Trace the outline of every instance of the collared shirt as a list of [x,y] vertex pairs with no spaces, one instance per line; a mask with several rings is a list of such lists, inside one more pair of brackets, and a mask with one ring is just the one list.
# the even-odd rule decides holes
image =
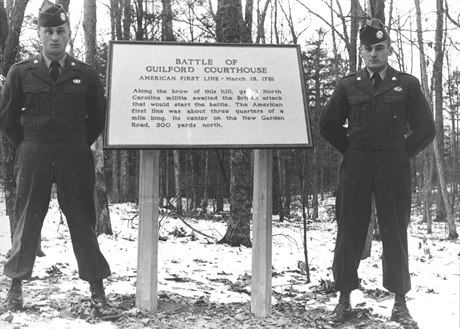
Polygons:
[[[60,65],[59,71],[61,74],[63,67],[64,69],[66,58],[67,60],[67,53],[65,53],[58,61]],[[45,54],[42,54],[43,58],[48,69],[49,71],[52,60],[48,58]]]
[[[388,64],[385,68],[378,72],[382,80],[382,82],[385,77],[387,72],[388,66]],[[375,72],[373,72],[366,67],[366,69],[368,73],[370,78],[372,78],[372,77],[374,73]]]

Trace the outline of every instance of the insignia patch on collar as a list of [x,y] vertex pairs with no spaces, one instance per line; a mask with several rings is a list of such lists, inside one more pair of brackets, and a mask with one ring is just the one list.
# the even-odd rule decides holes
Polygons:
[[403,88],[399,86],[395,86],[397,87],[394,87],[394,91],[399,92],[400,92],[404,89]]
[[79,79],[74,79],[73,82],[75,84],[81,84],[81,80]]

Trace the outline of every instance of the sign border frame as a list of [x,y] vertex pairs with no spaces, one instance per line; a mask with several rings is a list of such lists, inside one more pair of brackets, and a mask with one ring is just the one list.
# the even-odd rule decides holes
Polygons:
[[[258,44],[236,43],[202,43],[180,42],[136,41],[119,40],[110,40],[109,43],[106,82],[106,104],[105,127],[103,135],[104,139],[103,148],[108,149],[130,150],[134,149],[141,150],[183,149],[189,150],[192,149],[199,149],[203,150],[210,149],[269,149],[310,148],[314,147],[312,138],[311,123],[306,95],[304,73],[301,57],[301,49],[300,45],[289,44],[285,45],[277,44]],[[309,140],[304,143],[286,144],[215,144],[198,145],[194,144],[164,144],[160,145],[150,144],[139,144],[125,145],[109,144],[108,138],[109,132],[110,102],[111,104],[110,93],[112,82],[112,69],[113,47],[115,44],[146,45],[190,46],[213,47],[239,47],[246,48],[250,47],[265,48],[296,48],[300,75],[299,77],[301,86],[303,104],[307,134]]]

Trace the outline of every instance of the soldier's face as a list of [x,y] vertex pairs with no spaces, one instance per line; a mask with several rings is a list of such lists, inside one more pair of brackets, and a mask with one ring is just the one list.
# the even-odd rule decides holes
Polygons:
[[70,34],[68,24],[64,24],[57,27],[39,27],[39,37],[42,43],[43,51],[46,56],[52,60],[56,60],[61,58],[65,53],[67,44],[69,40]]
[[384,41],[382,42],[370,45],[362,45],[360,48],[361,55],[365,63],[365,66],[370,70],[374,72],[378,72],[385,68],[388,64],[388,56],[392,55],[393,49],[388,41]]

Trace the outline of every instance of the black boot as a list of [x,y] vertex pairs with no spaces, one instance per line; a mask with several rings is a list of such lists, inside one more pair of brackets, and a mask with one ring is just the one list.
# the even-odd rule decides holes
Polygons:
[[340,323],[344,322],[347,318],[352,309],[351,307],[350,298],[350,292],[344,291],[343,290],[340,294],[339,301],[334,310],[328,318],[328,320],[333,322],[336,323]]
[[417,322],[412,318],[407,307],[405,297],[404,295],[396,295],[395,300],[394,306],[392,310],[391,321],[395,321],[402,325],[404,329],[419,329]]
[[121,315],[119,311],[109,303],[106,297],[102,280],[98,280],[90,282],[91,300],[91,305],[94,310],[96,315],[103,320],[117,320]]
[[22,310],[23,308],[23,303],[22,284],[22,280],[14,279],[13,278],[12,283],[10,289],[7,295],[7,299],[1,304],[0,305],[0,314],[3,314],[9,311],[13,311]]

